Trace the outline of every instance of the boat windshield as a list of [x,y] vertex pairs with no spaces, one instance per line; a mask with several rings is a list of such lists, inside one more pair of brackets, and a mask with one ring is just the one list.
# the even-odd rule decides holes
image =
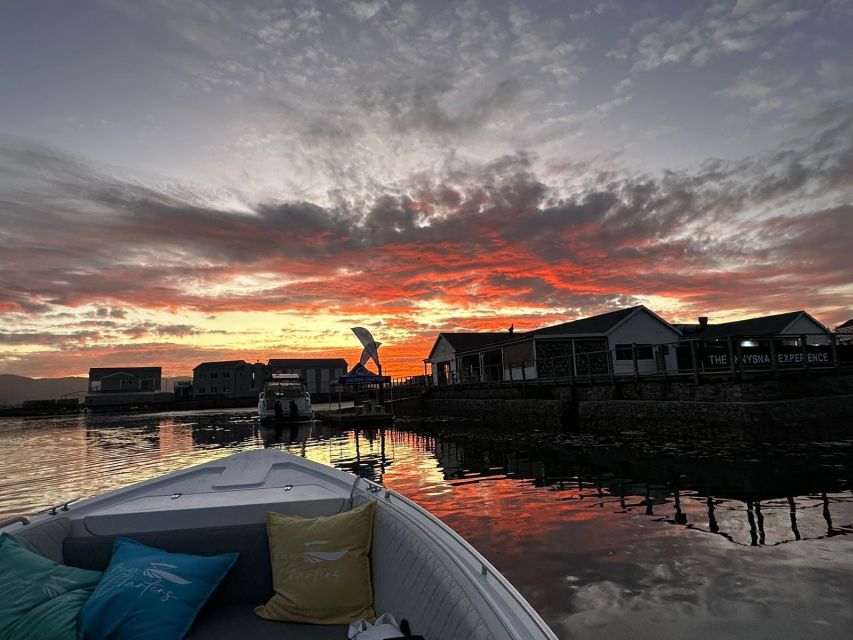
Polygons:
[[295,397],[301,397],[304,393],[304,389],[301,381],[295,380],[294,381],[276,382],[272,382],[267,384],[264,391],[266,396]]

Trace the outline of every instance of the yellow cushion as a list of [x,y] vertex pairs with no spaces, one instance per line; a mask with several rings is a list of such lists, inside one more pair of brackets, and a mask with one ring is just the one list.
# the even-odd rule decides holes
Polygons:
[[266,604],[256,608],[255,613],[265,619],[282,621],[324,624],[347,624],[359,618],[374,619],[373,595],[370,571],[369,556],[372,541],[373,521],[376,505],[373,501],[362,506],[333,516],[306,518],[270,513],[266,516],[275,593]]

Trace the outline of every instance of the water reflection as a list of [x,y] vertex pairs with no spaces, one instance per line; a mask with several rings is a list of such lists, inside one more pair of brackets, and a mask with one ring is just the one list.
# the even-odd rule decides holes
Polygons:
[[[272,446],[382,483],[411,497],[458,530],[510,578],[562,637],[623,637],[643,637],[634,623],[641,619],[652,629],[661,622],[643,617],[657,607],[679,607],[666,633],[682,635],[699,619],[704,625],[695,631],[708,638],[719,617],[745,630],[739,611],[785,614],[790,599],[803,599],[802,625],[813,619],[828,621],[828,631],[853,628],[850,545],[853,531],[853,494],[850,483],[853,466],[853,441],[786,443],[714,441],[656,442],[644,434],[600,437],[546,433],[488,433],[449,423],[411,424],[389,428],[343,430],[319,423],[262,427],[249,410],[206,412],[0,420],[0,516],[34,512],[75,497],[88,496],[243,450]],[[795,625],[797,633],[771,628],[773,638],[811,635]],[[622,635],[617,621],[630,621]]]

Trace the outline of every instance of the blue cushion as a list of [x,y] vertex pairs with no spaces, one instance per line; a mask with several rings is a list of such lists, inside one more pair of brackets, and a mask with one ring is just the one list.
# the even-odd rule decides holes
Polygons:
[[12,536],[2,532],[0,536],[0,635],[1,639],[26,638],[30,640],[77,640],[83,637],[76,624],[79,613],[101,577],[101,572],[63,566],[26,548]]
[[166,640],[183,638],[188,632],[198,612],[237,559],[237,552],[213,556],[200,556],[168,552],[141,544],[126,538],[117,538],[114,544],[112,559],[100,583],[84,607],[80,617],[80,625],[89,640]]

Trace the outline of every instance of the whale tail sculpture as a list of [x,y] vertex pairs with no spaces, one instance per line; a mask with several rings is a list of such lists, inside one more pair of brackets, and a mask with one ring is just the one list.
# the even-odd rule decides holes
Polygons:
[[370,332],[366,329],[362,327],[356,327],[351,329],[363,346],[363,350],[359,362],[364,365],[372,359],[381,373],[381,367],[378,354],[378,348],[382,343],[376,342]]
[[379,361],[378,350],[381,343],[376,342],[370,332],[366,329],[362,327],[350,328],[363,345],[363,351],[360,358],[360,364],[364,365],[367,361],[372,359],[377,367],[379,375],[379,386],[377,399],[380,404],[384,402],[382,367]]

